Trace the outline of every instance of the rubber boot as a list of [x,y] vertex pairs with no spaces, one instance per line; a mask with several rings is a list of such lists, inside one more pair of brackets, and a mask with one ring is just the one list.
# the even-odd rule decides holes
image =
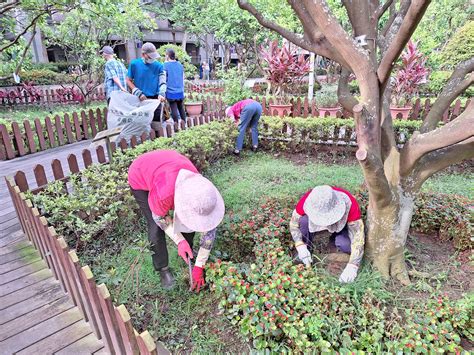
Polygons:
[[175,279],[169,267],[166,267],[159,270],[160,276],[161,284],[164,289],[171,289],[174,287],[175,283]]

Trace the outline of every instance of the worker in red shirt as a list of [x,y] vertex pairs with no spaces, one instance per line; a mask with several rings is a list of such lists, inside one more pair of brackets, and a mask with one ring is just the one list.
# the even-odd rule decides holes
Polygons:
[[347,283],[355,280],[363,256],[365,240],[364,233],[364,225],[362,221],[359,205],[353,195],[341,188],[324,185],[315,187],[303,195],[297,204],[290,221],[290,230],[300,260],[306,265],[310,265],[312,261],[311,253],[313,246],[313,240],[324,233],[331,233],[338,250],[351,255],[348,262],[338,281]]
[[252,150],[256,151],[258,147],[258,125],[262,112],[262,108],[261,104],[254,100],[250,99],[246,99],[238,102],[226,109],[225,112],[226,116],[235,119],[236,124],[240,121],[238,125],[239,130],[239,134],[237,138],[236,147],[233,153],[238,156],[242,150],[246,131],[249,126],[251,127],[252,135]]
[[[222,220],[225,212],[224,202],[217,188],[207,179],[201,175],[189,159],[173,150],[156,150],[142,155],[133,161],[128,171],[128,180],[133,195],[146,219],[148,228],[148,238],[151,243],[153,266],[160,273],[161,283],[164,288],[169,289],[174,286],[175,279],[168,265],[168,253],[165,234],[169,236],[177,246],[179,254],[187,264],[193,257],[192,249],[195,232],[201,232],[200,247],[192,273],[193,289],[198,292],[205,282],[204,277],[204,268],[210,253],[216,234],[216,228]],[[173,209],[173,218],[168,214]]]

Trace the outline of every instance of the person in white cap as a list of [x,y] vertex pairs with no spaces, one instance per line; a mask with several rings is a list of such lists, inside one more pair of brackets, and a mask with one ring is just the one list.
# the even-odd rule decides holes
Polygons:
[[155,111],[153,121],[160,121],[161,104],[165,101],[166,85],[166,74],[163,65],[158,61],[159,55],[156,50],[156,48],[152,43],[148,42],[143,44],[142,49],[142,58],[132,60],[128,69],[127,83],[128,87],[132,90],[132,94],[136,96],[141,100],[150,99],[158,99],[162,102]]
[[235,149],[233,153],[238,156],[240,155],[240,151],[242,150],[246,131],[249,126],[251,127],[252,137],[252,150],[256,151],[258,147],[258,125],[262,112],[262,107],[260,103],[251,99],[246,99],[236,103],[225,110],[226,116],[234,119],[236,124],[238,124],[239,132],[236,143]]
[[364,227],[358,202],[351,193],[341,188],[324,185],[315,187],[303,195],[293,211],[290,223],[290,230],[300,260],[306,265],[310,265],[312,261],[311,253],[313,246],[313,240],[319,235],[330,232],[338,250],[351,255],[348,262],[338,281],[347,283],[355,280],[363,255],[365,242]]
[[[175,282],[174,277],[168,265],[168,253],[165,234],[169,236],[177,246],[179,254],[187,264],[193,257],[192,247],[195,232],[201,232],[200,247],[192,273],[193,290],[199,291],[205,285],[204,268],[210,253],[216,234],[216,228],[222,220],[225,212],[224,201],[216,187],[207,179],[201,175],[189,159],[173,150],[155,150],[141,155],[133,161],[128,171],[128,180],[133,195],[147,221],[148,231],[148,236],[153,254],[152,258],[154,267],[160,274],[161,282],[163,287],[169,289],[173,287]],[[173,218],[168,214],[173,209]]]

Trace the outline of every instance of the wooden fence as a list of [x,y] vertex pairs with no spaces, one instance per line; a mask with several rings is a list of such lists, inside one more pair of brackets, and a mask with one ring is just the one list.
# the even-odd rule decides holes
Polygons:
[[81,266],[75,251],[69,249],[63,236],[57,235],[55,230],[33,205],[12,179],[7,178],[6,182],[23,230],[25,234],[39,252],[41,256],[46,262],[63,289],[71,298],[74,304],[80,311],[84,319],[89,323],[98,339],[103,341],[107,353],[114,354],[148,354],[169,353],[164,350],[158,351],[154,340],[147,330],[139,334],[133,327],[129,313],[124,305],[114,306],[109,292],[105,284],[96,285],[92,271],[88,266]]
[[[35,194],[44,189],[48,182],[44,166],[36,165],[34,169],[34,176],[37,187],[30,189],[31,182],[29,183],[24,172],[18,171],[13,178],[6,178],[6,183],[24,233],[33,244],[61,284],[63,291],[69,294],[74,303],[79,309],[85,320],[89,322],[96,336],[104,342],[107,352],[121,354],[170,354],[159,342],[158,346],[147,330],[139,334],[133,327],[129,313],[124,305],[114,306],[109,292],[105,284],[97,285],[92,272],[89,266],[81,266],[75,251],[70,250],[63,236],[57,235],[54,227],[50,226],[47,220],[26,196],[25,192],[30,191]],[[173,136],[178,129],[187,129],[197,125],[203,125],[219,118],[215,113],[206,116],[188,117],[186,126],[183,121],[181,127],[176,124],[173,128],[168,125],[166,130],[160,129],[157,136],[153,130],[149,136],[145,134],[138,138],[133,136],[129,146],[124,139],[118,145],[112,144],[112,151],[119,149],[127,149],[147,140],[152,140],[161,136]],[[84,168],[88,167],[93,163],[92,156],[93,152],[85,148],[79,158],[73,154],[69,155],[67,161],[70,173],[80,173],[78,159],[82,158]],[[55,158],[51,164],[54,180],[67,183],[68,179],[59,160]],[[103,146],[98,146],[95,151],[98,162],[102,164],[107,162]],[[69,193],[66,188],[64,193]]]
[[[42,121],[36,118],[33,123],[27,120],[20,124],[16,122],[12,122],[8,127],[4,124],[0,124],[0,160],[7,160],[68,144],[74,143],[79,141],[91,139],[99,132],[106,129],[107,115],[107,108],[99,109],[93,110],[75,112],[70,115],[66,113],[61,118],[58,114],[52,118],[47,117]],[[217,114],[223,112],[225,106],[220,97],[208,97],[198,101],[202,102],[204,114]],[[165,119],[169,118],[169,108],[165,107]],[[189,100],[197,101],[197,97],[190,95]]]
[[223,93],[224,91],[224,83],[222,82],[214,82],[210,83],[202,82],[186,81],[185,84],[185,91],[187,92],[202,93],[216,93],[214,94]]
[[[80,91],[76,88],[68,86],[63,88],[41,88],[33,87],[28,90],[20,87],[16,87],[7,89],[0,89],[0,107],[25,106],[50,106],[64,104],[72,104],[83,103],[84,97]],[[98,87],[87,96],[90,101],[98,101],[105,100],[105,93],[103,87]]]

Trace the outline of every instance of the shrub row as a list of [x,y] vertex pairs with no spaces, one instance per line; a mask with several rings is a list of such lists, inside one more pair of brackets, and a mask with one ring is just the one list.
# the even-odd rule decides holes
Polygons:
[[79,173],[71,176],[69,193],[65,192],[63,181],[57,181],[50,184],[42,192],[31,196],[35,204],[55,227],[57,231],[65,236],[69,244],[80,249],[86,248],[88,243],[92,240],[96,245],[101,239],[105,242],[110,231],[134,217],[133,210],[134,204],[127,181],[127,173],[129,165],[139,154],[158,149],[173,149],[189,157],[200,170],[204,169],[211,163],[228,154],[232,147],[236,136],[235,126],[228,121],[212,123],[179,132],[171,138],[161,138],[145,142],[133,149],[128,149],[122,152],[116,152],[113,165],[105,165],[95,164]]
[[252,211],[250,220],[233,228],[232,232],[240,233],[240,239],[252,239],[254,262],[250,264],[218,261],[209,265],[208,278],[213,284],[212,288],[222,296],[221,306],[232,323],[239,326],[242,332],[253,339],[253,344],[257,349],[275,352],[315,353],[332,352],[347,353],[355,351],[363,351],[371,353],[398,353],[461,352],[461,335],[470,339],[469,321],[474,305],[473,298],[454,302],[442,297],[433,298],[413,308],[400,312],[377,294],[378,290],[373,290],[365,286],[354,287],[342,285],[314,269],[295,264],[280,241],[288,239],[286,206],[274,201],[270,201]]

